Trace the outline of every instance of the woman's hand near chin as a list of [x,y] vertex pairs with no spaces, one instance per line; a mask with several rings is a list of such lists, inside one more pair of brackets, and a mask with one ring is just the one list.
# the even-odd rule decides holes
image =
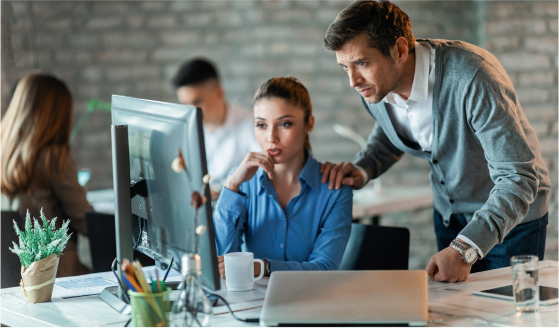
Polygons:
[[241,163],[231,176],[230,176],[226,182],[225,187],[232,191],[238,193],[239,188],[242,183],[250,180],[255,174],[259,167],[263,169],[267,173],[269,178],[272,179],[272,174],[274,167],[274,161],[272,156],[267,152],[249,152]]

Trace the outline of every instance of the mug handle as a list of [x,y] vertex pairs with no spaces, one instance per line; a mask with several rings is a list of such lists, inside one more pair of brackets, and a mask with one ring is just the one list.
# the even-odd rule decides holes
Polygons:
[[253,278],[254,280],[252,281],[256,281],[261,279],[264,275],[265,270],[264,267],[264,262],[260,259],[253,259],[253,263],[255,262],[259,262],[261,266],[261,270],[260,274],[257,278]]

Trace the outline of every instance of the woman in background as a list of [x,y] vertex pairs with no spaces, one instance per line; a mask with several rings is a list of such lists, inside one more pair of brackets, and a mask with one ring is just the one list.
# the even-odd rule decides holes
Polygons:
[[70,219],[70,229],[73,233],[65,249],[60,257],[57,277],[70,276],[88,273],[87,269],[79,262],[77,254],[77,232],[87,236],[87,227],[85,219],[85,210],[91,209],[91,205],[87,202],[84,189],[78,184],[76,166],[71,154],[69,140],[72,118],[72,97],[65,83],[53,75],[41,72],[33,72],[26,76],[18,83],[11,101],[1,123],[1,207],[3,211],[18,211],[23,218],[28,210],[31,217],[39,219],[41,209],[49,220],[57,217],[56,225],[60,228],[63,220]]
[[[269,80],[262,85],[254,97],[255,136],[263,151],[248,153],[243,161],[229,176],[218,201],[214,215],[218,256],[239,251],[244,242],[248,251],[253,252],[255,257],[263,259],[265,276],[269,276],[272,271],[289,270],[336,270],[340,264],[350,234],[352,217],[352,189],[343,187],[339,190],[328,190],[328,184],[321,183],[320,163],[312,157],[309,135],[314,126],[311,101],[307,90],[299,80],[291,77],[277,77]],[[218,261],[221,277],[225,277],[223,256],[219,256]],[[260,274],[260,265],[255,262],[255,275]]]

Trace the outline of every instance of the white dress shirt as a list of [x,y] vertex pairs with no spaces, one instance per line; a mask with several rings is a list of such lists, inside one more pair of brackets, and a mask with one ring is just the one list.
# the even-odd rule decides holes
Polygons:
[[249,151],[262,151],[256,140],[253,113],[249,110],[243,107],[233,105],[228,107],[225,121],[223,125],[212,132],[204,129],[205,144],[209,175],[211,176],[211,188],[216,191],[220,191],[222,186],[225,184],[228,174],[234,167],[240,164]]
[[433,89],[435,78],[435,49],[431,47],[428,42],[421,43],[415,42],[415,74],[409,98],[405,100],[397,94],[390,92],[383,100],[386,104],[387,112],[390,117],[396,131],[399,135],[409,140],[419,144],[423,151],[431,151],[433,125],[432,112]]
[[[415,42],[415,73],[411,91],[407,101],[397,94],[391,92],[382,100],[385,104],[387,112],[396,131],[400,136],[418,144],[423,151],[430,152],[432,148],[433,130],[432,105],[433,99],[433,89],[435,78],[435,48],[427,42]],[[479,247],[468,238],[461,234],[456,237],[477,249],[480,258],[484,256]],[[363,168],[358,167],[359,171],[364,175],[366,182],[369,176]]]

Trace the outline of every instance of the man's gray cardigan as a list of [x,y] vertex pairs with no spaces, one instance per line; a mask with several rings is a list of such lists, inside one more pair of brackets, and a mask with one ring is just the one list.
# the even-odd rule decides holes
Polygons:
[[538,139],[522,110],[511,81],[502,66],[492,54],[476,46],[461,41],[426,40],[436,47],[436,75],[433,90],[433,128],[432,151],[426,152],[415,147],[396,133],[384,103],[369,104],[362,100],[365,107],[377,122],[365,146],[358,154],[354,163],[364,168],[372,179],[379,176],[400,159],[404,152],[429,161],[431,166],[430,181],[433,192],[433,205],[442,214],[444,222],[447,226],[451,214],[465,213],[469,223],[460,233],[477,245],[485,255],[509,233],[516,225],[540,218],[548,211],[550,184],[549,174],[540,152]]

